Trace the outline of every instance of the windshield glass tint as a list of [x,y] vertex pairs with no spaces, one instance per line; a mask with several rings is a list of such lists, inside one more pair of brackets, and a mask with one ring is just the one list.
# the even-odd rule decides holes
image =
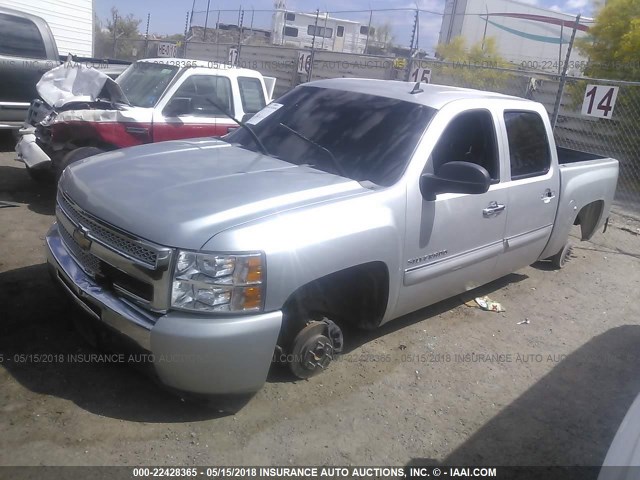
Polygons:
[[[422,134],[435,112],[433,108],[395,99],[340,90],[307,86],[297,88],[276,101],[283,105],[265,118],[250,126],[261,140],[269,154],[295,164],[309,164],[320,170],[342,175],[358,181],[370,181],[379,185],[388,186],[396,182],[403,173]],[[238,129],[223,138],[229,142],[256,151],[260,151],[249,133],[244,129]],[[280,125],[281,123],[312,141],[314,145]],[[330,151],[335,160],[324,150],[317,145]]]
[[175,75],[178,70],[178,66],[160,64],[139,62],[132,65],[124,72],[116,80],[129,101],[132,105],[140,107],[153,107]]

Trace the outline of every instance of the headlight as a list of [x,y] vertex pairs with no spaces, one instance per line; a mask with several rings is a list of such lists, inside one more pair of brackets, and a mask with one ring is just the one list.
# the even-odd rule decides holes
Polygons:
[[263,256],[259,253],[241,254],[237,255],[209,254],[181,251],[178,255],[173,278],[171,306],[178,309],[202,312],[232,312],[257,311],[262,308],[264,271],[263,270]]

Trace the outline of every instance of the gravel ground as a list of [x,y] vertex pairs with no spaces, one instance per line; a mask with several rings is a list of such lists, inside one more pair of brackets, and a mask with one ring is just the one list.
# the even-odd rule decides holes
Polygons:
[[574,257],[562,271],[552,271],[542,264],[528,267],[480,289],[469,296],[488,295],[505,306],[506,313],[490,313],[464,305],[462,298],[454,298],[396,321],[374,333],[358,333],[348,338],[347,354],[327,372],[308,381],[295,381],[275,367],[265,387],[236,415],[218,413],[170,395],[131,366],[94,362],[42,362],[33,354],[89,354],[97,352],[84,343],[68,321],[75,315],[51,281],[45,265],[43,237],[54,216],[54,189],[32,183],[21,164],[15,161],[9,137],[3,137],[0,158],[0,201],[12,204],[0,210],[0,457],[0,465],[134,465],[138,464],[197,465],[279,465],[402,465],[424,463],[507,465],[600,465],[628,406],[640,391],[639,352],[640,223],[627,215],[613,215],[609,230],[575,246]]

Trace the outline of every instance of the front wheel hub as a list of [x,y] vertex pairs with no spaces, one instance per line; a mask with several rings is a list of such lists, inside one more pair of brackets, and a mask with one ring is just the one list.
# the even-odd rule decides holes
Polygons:
[[[320,321],[311,321],[297,334],[292,344],[289,366],[294,375],[302,379],[309,378],[326,369],[334,358],[336,353],[340,352],[342,345],[342,335],[339,329],[334,323],[327,319]],[[334,342],[334,337],[337,342],[337,346]]]

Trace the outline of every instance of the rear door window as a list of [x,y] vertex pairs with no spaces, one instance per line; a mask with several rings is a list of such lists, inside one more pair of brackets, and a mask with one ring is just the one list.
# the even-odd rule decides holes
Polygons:
[[548,140],[544,123],[540,115],[534,112],[520,111],[506,111],[504,117],[508,138],[511,172],[511,179],[514,180],[546,174],[550,170],[551,160]]
[[4,14],[0,13],[0,54],[4,55],[40,59],[46,59],[47,57],[44,42],[37,26],[31,20],[17,16]]
[[262,109],[266,105],[262,85],[259,79],[247,77],[238,77],[238,82],[243,109],[244,113],[255,113]]

